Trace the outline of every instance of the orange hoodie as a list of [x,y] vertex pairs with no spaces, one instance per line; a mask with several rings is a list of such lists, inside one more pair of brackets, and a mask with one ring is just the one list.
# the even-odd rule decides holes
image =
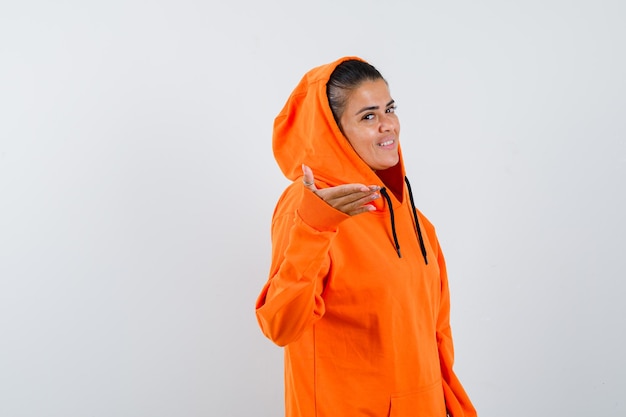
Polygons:
[[[354,57],[347,57],[313,69],[304,76],[275,120],[273,140],[274,155],[284,175],[293,182],[279,199],[272,220],[272,260],[269,278],[256,302],[256,315],[263,333],[276,344],[285,347],[286,417],[357,417],[361,416],[424,417],[445,417],[446,411],[453,417],[476,417],[476,411],[453,370],[453,344],[449,321],[450,299],[444,258],[432,225],[413,205],[402,159],[395,167],[376,173],[360,159],[334,121],[326,95],[326,84],[334,68],[343,61]],[[376,184],[394,191],[384,198],[373,201],[378,210],[351,217],[331,207],[302,185],[302,162],[312,168],[318,189],[348,183]]]

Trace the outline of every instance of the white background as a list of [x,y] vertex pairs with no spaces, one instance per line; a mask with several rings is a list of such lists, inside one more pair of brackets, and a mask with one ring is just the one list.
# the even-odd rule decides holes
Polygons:
[[269,224],[275,202],[286,184],[271,154],[271,123],[305,71],[345,55],[358,55],[376,65],[389,81],[402,123],[402,147],[418,205],[437,227],[448,262],[452,291],[452,321],[457,353],[456,370],[483,417],[626,415],[625,307],[626,189],[626,3],[620,0],[430,1],[156,1],[4,1],[0,7],[0,415],[8,417],[277,416],[283,414],[282,351],[262,336],[254,317],[254,302],[270,268]]

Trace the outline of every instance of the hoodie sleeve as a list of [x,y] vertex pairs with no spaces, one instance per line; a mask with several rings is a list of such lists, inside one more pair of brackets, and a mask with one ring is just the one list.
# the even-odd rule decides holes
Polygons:
[[[330,267],[329,250],[339,224],[350,216],[331,207],[313,193],[298,184],[290,187],[278,203],[272,225],[272,261],[269,279],[263,288],[256,302],[256,316],[263,333],[277,345],[284,346],[296,340],[318,320],[324,315],[325,307],[322,295],[326,276]],[[299,188],[299,203],[289,204],[290,197],[297,193]]]
[[438,241],[437,242],[437,259],[440,272],[442,289],[440,306],[437,323],[437,337],[440,362],[443,380],[443,387],[446,406],[448,413],[451,417],[476,417],[477,413],[462,385],[453,370],[454,356],[454,352],[452,336],[450,324],[450,295],[445,260]]

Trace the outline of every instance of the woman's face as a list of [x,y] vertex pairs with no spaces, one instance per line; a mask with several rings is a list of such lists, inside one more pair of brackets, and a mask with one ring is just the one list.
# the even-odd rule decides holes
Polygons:
[[346,106],[340,120],[343,132],[354,149],[364,162],[374,170],[383,170],[395,166],[399,160],[398,148],[400,127],[398,118],[395,113],[395,102],[391,97],[386,82],[382,79],[374,81],[365,81],[356,89],[351,92],[347,100]]

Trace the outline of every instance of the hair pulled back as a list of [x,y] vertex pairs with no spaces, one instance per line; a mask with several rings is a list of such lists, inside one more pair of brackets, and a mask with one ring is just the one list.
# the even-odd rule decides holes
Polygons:
[[343,62],[335,68],[330,77],[326,87],[326,91],[332,113],[336,123],[342,129],[340,121],[345,109],[350,93],[359,87],[364,81],[375,81],[380,79],[384,80],[380,72],[373,66],[369,63],[354,59],[350,59]]

